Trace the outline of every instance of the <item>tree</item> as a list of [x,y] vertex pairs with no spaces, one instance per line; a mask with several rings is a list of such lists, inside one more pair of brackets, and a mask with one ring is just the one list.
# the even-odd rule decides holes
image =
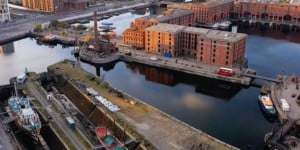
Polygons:
[[59,23],[59,21],[57,20],[51,20],[49,26],[50,27],[57,28],[57,27]]
[[68,35],[69,34],[65,31],[63,31],[59,34],[62,36],[67,37]]
[[88,34],[85,35],[83,40],[85,44],[89,43],[91,41],[92,37],[92,35]]
[[77,25],[77,30],[86,30],[88,28],[84,25]]
[[42,26],[42,31],[45,31],[49,29],[47,28],[49,27],[45,26],[43,28]]
[[42,32],[42,25],[40,24],[35,24],[34,27],[33,31],[36,32]]
[[60,22],[57,20],[51,20],[49,26],[49,27],[54,28],[67,28],[71,26],[66,22]]
[[70,25],[68,23],[64,22],[59,22],[57,26],[60,28],[68,28]]

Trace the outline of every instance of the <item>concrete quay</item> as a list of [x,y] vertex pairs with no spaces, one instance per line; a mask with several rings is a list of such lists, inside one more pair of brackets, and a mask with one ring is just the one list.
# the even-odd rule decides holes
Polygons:
[[[272,101],[273,101],[278,113],[278,116],[282,124],[289,120],[296,120],[300,119],[300,105],[299,107],[300,101],[300,93],[299,84],[297,77],[295,76],[287,77],[289,76],[283,76],[281,77],[283,82],[279,84],[271,84],[270,90],[271,96]],[[281,99],[285,99],[288,103],[290,107],[290,111],[284,111],[281,106],[281,102],[280,101]]]
[[[246,68],[241,70],[239,69],[234,68],[235,75],[231,76],[232,77],[218,75],[217,72],[219,70],[219,66],[212,65],[196,62],[196,60],[188,58],[181,57],[175,58],[168,58],[158,55],[147,53],[142,51],[134,50],[130,50],[132,54],[130,55],[132,56],[125,55],[121,55],[123,56],[119,59],[121,60],[129,62],[135,62],[139,63],[168,69],[195,75],[211,78],[225,81],[239,84],[247,86],[249,86],[253,78],[244,76],[242,75],[248,72],[254,72],[251,70]],[[156,60],[151,60],[150,58],[155,56]]]
[[118,61],[120,58],[120,56],[116,53],[105,55],[101,55],[92,51],[91,51],[84,49],[79,52],[80,61],[81,60],[97,66],[98,65],[102,65],[112,63]]
[[237,21],[237,20],[245,22],[247,21],[251,24],[252,23],[256,24],[254,23],[269,24],[270,26],[273,25],[280,25],[295,26],[300,27],[300,22],[284,21],[277,20],[273,20],[269,21],[271,20],[257,19],[250,19],[243,18],[235,20],[234,19],[230,21]]
[[[295,149],[295,150],[300,148],[300,139],[296,138],[289,138],[297,135],[300,128],[300,93],[298,77],[294,76],[278,76],[282,82],[278,83],[272,83],[268,86],[265,85],[264,89],[268,89],[263,91],[264,92],[270,94],[272,100],[275,107],[277,111],[278,117],[281,124],[279,129],[267,134],[265,141],[270,148],[279,147],[285,149]],[[286,100],[289,106],[289,110],[284,110],[282,106],[282,99]]]
[[237,148],[208,135],[205,133],[186,124],[181,121],[176,119],[165,113],[137,99],[134,100],[139,101],[134,105],[128,102],[129,101],[128,97],[121,97],[110,90],[114,87],[105,88],[103,81],[98,77],[93,75],[94,80],[91,80],[91,74],[86,72],[80,67],[76,65],[72,65],[77,62],[68,61],[64,61],[50,66],[51,70],[57,71],[63,75],[68,77],[70,81],[75,80],[79,80],[89,86],[96,90],[99,94],[107,99],[119,107],[120,107],[120,111],[113,113],[112,116],[116,116],[121,119],[121,122],[127,122],[126,128],[131,127],[140,134],[141,134],[143,138],[150,142],[156,149],[171,149],[176,150],[189,149],[193,150],[208,149],[216,149],[220,150],[231,149],[237,149]]
[[[122,52],[118,54],[117,53],[101,56],[91,51],[84,50],[80,52],[80,59],[86,62],[90,63],[94,65],[101,65],[118,61],[134,62],[147,65],[173,70],[189,74],[206,77],[225,81],[239,84],[249,86],[253,78],[243,75],[249,72],[255,73],[255,71],[246,68],[242,70],[238,69],[234,69],[236,75],[230,76],[232,77],[218,75],[219,66],[217,66],[196,62],[196,60],[187,58],[185,59],[181,57],[173,58],[168,58],[158,55],[146,53],[142,51],[135,50],[131,50],[131,55],[126,55]],[[157,60],[151,60],[150,57],[155,57]]]
[[13,32],[9,34],[2,34],[1,32],[0,39],[0,45],[15,41],[21,39],[25,38],[29,36],[30,36],[30,31],[16,31],[14,32]]

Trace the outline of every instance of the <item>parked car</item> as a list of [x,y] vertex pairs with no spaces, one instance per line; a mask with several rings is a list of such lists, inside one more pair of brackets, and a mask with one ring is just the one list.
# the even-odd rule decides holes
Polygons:
[[157,60],[157,57],[153,56],[152,57],[151,55],[150,60],[155,61]]

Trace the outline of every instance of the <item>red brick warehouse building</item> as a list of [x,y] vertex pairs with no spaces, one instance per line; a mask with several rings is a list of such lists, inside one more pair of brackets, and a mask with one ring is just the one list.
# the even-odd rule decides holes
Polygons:
[[188,10],[174,10],[170,9],[166,11],[159,15],[152,15],[135,19],[135,20],[132,24],[131,22],[130,28],[123,32],[123,43],[134,46],[138,48],[144,48],[145,46],[145,29],[153,25],[157,25],[159,23],[165,23],[172,24],[183,25],[187,26],[194,25],[195,21],[194,18],[194,14],[192,11]]
[[250,19],[264,19],[268,21],[280,21],[278,22],[285,21],[290,21],[294,23],[300,23],[300,1],[293,1],[292,3],[288,2],[284,2],[276,1],[273,0],[269,1],[262,0],[260,1],[242,0],[235,4],[235,12],[239,14],[237,15],[240,17],[244,17]]
[[145,33],[145,52],[155,53],[161,55],[165,53],[169,53],[173,56],[178,56],[187,55],[191,57],[196,58],[197,62],[222,66],[233,67],[237,67],[245,62],[246,40],[247,35],[240,33],[234,33],[223,31],[214,30],[192,27],[161,23],[156,25],[146,28]]
[[181,9],[190,10],[194,12],[195,14],[195,19],[197,23],[212,24],[219,21],[229,18],[230,12],[233,10],[234,6],[234,1],[232,0],[211,0],[207,2],[182,3],[174,3],[167,6],[168,8],[175,9]]

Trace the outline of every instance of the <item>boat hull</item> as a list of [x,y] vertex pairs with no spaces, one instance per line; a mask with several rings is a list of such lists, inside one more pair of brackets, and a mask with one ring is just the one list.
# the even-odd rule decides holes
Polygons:
[[[125,149],[119,140],[112,135],[110,133],[107,128],[103,127],[97,127],[95,130],[97,137],[100,143],[104,146],[106,150],[114,150],[118,148],[120,148]],[[112,143],[106,143],[108,142],[104,139],[107,138],[108,138],[114,142]]]
[[258,101],[260,107],[266,115],[271,116],[276,116],[276,112],[274,113],[269,111],[260,99]]
[[11,97],[8,101],[9,105],[8,106],[8,113],[11,118],[13,118],[15,123],[19,129],[24,131],[26,132],[34,138],[38,136],[39,136],[41,128],[41,122],[37,113],[31,108],[29,100],[27,98]]
[[28,130],[21,125],[18,120],[15,120],[15,123],[20,130],[25,132],[27,134],[31,136],[31,138],[36,139],[37,139],[40,134],[40,129],[38,129],[33,132],[29,130]]

